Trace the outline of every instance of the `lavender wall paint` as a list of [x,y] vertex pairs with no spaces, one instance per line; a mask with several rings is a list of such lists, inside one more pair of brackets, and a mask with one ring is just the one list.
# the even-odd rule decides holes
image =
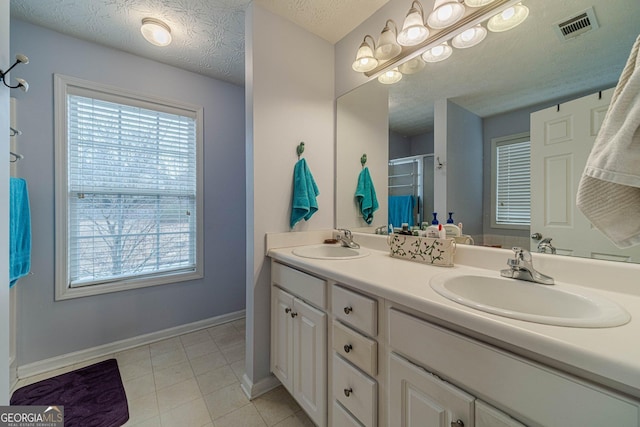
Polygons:
[[[23,53],[29,56],[31,62],[20,70],[21,76],[30,82],[30,92],[17,94],[17,118],[21,128],[20,150],[25,157],[18,174],[29,181],[33,235],[32,275],[22,280],[20,286],[18,329],[18,359],[20,365],[240,310],[245,307],[245,135],[244,88],[57,33],[41,27],[15,20],[11,24],[11,54]],[[57,302],[54,300],[54,159],[53,72],[204,107],[204,191],[205,279]]]

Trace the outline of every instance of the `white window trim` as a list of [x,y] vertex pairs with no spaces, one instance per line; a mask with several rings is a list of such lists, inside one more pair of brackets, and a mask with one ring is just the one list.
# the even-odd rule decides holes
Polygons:
[[[203,170],[203,107],[169,100],[125,90],[72,77],[54,74],[55,166],[55,240],[55,300],[64,300],[165,284],[169,284],[203,278],[204,259]],[[67,219],[68,212],[67,199],[68,154],[67,131],[67,95],[70,87],[89,90],[156,104],[165,111],[178,110],[183,114],[188,111],[196,119],[196,187],[196,212],[197,216],[196,227],[196,270],[187,272],[175,272],[153,275],[142,278],[131,278],[97,285],[69,288],[68,226]]]
[[496,211],[497,197],[496,193],[497,169],[497,147],[506,143],[515,143],[527,141],[530,141],[530,133],[526,132],[492,139],[491,142],[491,213],[491,228],[501,229],[522,230],[529,230],[531,225],[500,224],[496,223]]

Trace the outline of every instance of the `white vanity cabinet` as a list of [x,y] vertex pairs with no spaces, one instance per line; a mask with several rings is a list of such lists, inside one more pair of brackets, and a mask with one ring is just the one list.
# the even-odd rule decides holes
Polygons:
[[[271,370],[314,422],[319,426],[327,425],[327,314],[323,311],[325,290],[318,292],[318,288],[326,288],[325,281],[277,263],[272,263],[271,310]],[[303,299],[305,297],[313,303],[317,304],[319,308],[314,307]],[[292,289],[296,294],[289,293]]]
[[331,426],[336,427],[359,425],[367,427],[376,427],[378,423],[378,382],[376,378],[378,371],[378,344],[375,338],[378,332],[378,300],[333,283],[331,291],[332,337],[332,394],[334,402]]
[[[530,426],[570,426],[591,427],[614,426],[640,426],[640,405],[634,401],[587,382],[441,327],[393,308],[389,312],[389,336],[392,384],[394,376],[394,360],[406,359],[460,387],[474,399],[475,427],[498,426],[519,426],[521,422]],[[390,425],[400,425],[398,416],[412,403],[407,396],[399,401],[394,395],[397,391],[390,390]],[[510,414],[503,413],[478,399],[494,402]],[[464,422],[465,426],[474,426],[473,416],[466,415],[472,421]],[[435,406],[446,408],[448,404]]]

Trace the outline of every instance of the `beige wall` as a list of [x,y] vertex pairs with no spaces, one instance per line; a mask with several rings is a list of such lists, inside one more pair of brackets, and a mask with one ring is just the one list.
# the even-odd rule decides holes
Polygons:
[[302,221],[296,225],[295,231],[326,229],[334,227],[334,140],[335,136],[334,87],[334,45],[252,3],[246,14],[245,62],[246,72],[247,218],[247,338],[246,375],[242,383],[247,393],[254,394],[269,386],[270,322],[270,270],[268,260],[265,256],[265,233],[270,232],[285,232],[289,230],[289,223],[294,165],[297,161],[296,148],[301,140],[306,144],[304,155],[320,191],[318,199],[319,209],[308,222]]

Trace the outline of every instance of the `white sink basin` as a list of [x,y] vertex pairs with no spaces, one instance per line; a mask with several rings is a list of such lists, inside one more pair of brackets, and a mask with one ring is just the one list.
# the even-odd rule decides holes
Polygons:
[[430,281],[431,287],[439,294],[453,301],[478,310],[506,317],[532,322],[552,325],[591,328],[620,326],[632,319],[628,312],[614,302],[583,289],[565,284],[544,285],[496,276],[449,274],[435,277]]
[[291,252],[295,255],[306,258],[333,260],[341,260],[361,258],[369,255],[369,251],[363,248],[355,249],[329,244],[323,244],[323,245],[295,247]]

